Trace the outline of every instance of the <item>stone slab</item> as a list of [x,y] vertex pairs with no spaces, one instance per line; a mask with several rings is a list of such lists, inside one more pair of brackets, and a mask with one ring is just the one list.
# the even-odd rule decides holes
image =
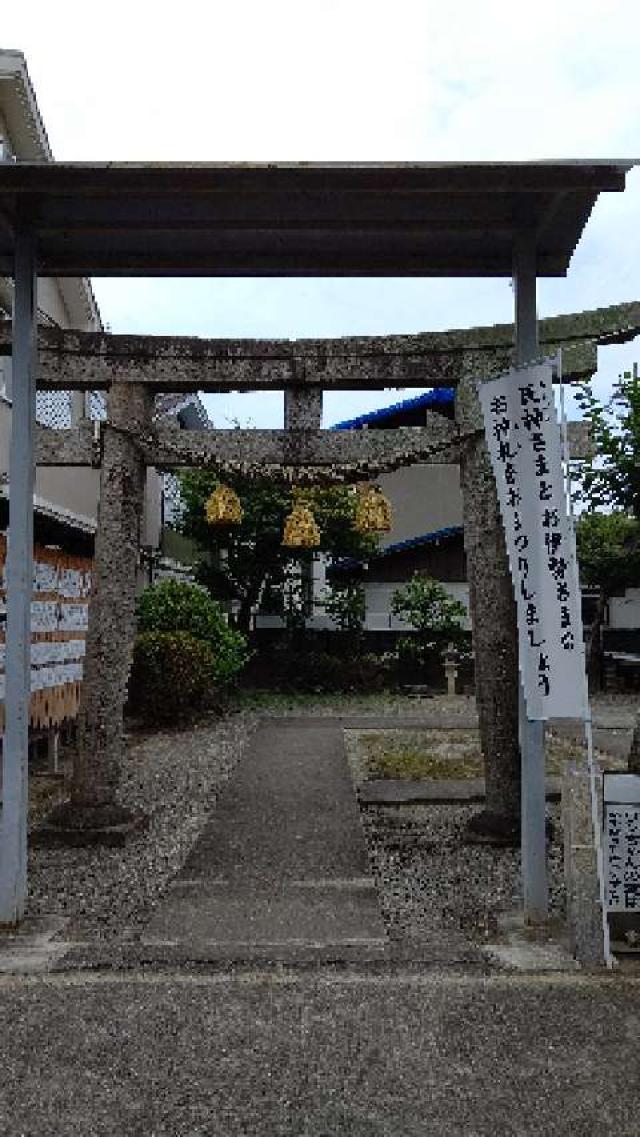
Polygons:
[[498,964],[503,970],[527,972],[541,972],[574,971],[578,965],[574,958],[560,945],[554,944],[522,943],[486,945],[483,949],[489,961]]
[[[398,779],[372,779],[361,784],[358,788],[358,796],[362,804],[400,804],[416,802],[447,803],[483,802],[485,795],[485,779],[424,779],[411,781]],[[546,796],[548,801],[559,801],[561,796],[560,779],[554,777],[547,779]]]
[[143,933],[146,948],[170,944],[203,958],[236,958],[239,952],[259,957],[277,950],[289,955],[311,951],[383,953],[387,940],[369,863],[357,802],[344,753],[341,725],[330,720],[283,720],[267,721],[257,730],[177,878]]
[[482,951],[488,962],[508,971],[535,973],[542,972],[575,971],[579,966],[573,955],[567,942],[566,929],[556,921],[549,921],[535,925],[526,924],[521,910],[502,912],[498,918],[496,940],[483,946]]
[[381,921],[376,889],[372,881],[367,887],[347,888],[305,888],[287,886],[277,891],[238,888],[237,884],[208,887],[205,881],[200,889],[190,888],[188,895],[173,895],[151,922],[144,936],[145,944],[158,940],[179,943],[206,942],[224,949],[225,944],[268,945],[385,945],[386,938]]
[[27,917],[17,929],[0,929],[0,974],[35,974],[48,971],[60,960],[67,950],[67,944],[55,938],[62,932],[67,922],[64,917],[54,916]]

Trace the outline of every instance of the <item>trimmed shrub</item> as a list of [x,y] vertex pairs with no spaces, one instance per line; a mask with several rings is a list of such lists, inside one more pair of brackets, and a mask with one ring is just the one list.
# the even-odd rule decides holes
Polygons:
[[241,633],[229,627],[222,608],[201,586],[171,579],[166,579],[146,589],[139,598],[137,607],[138,629],[140,633],[152,632],[167,633],[184,632],[208,645],[211,652],[211,674],[218,685],[231,681],[244,666],[249,657],[246,639]]
[[185,720],[202,707],[207,695],[212,691],[214,662],[212,651],[208,644],[185,632],[147,632],[136,636],[128,693],[128,704],[131,711],[148,722],[168,722]]

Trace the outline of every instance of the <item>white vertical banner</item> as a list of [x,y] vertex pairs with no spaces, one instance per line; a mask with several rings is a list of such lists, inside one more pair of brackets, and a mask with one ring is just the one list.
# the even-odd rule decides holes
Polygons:
[[553,395],[553,368],[549,362],[514,369],[496,380],[480,384],[479,397],[504,526],[507,549],[517,604],[520,667],[528,718],[541,721],[553,717],[585,718],[587,710],[583,632],[574,535],[570,520],[563,476],[560,432]]

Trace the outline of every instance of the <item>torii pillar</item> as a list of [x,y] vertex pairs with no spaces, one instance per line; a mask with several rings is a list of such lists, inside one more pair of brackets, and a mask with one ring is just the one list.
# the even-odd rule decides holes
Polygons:
[[[474,376],[468,371],[458,385],[456,393],[456,417],[460,432],[460,472],[464,514],[464,538],[467,562],[475,664],[475,682],[481,746],[485,764],[486,786],[486,810],[472,818],[469,831],[479,837],[516,841],[520,811],[520,752],[518,742],[519,701],[518,666],[518,642],[516,610],[496,489],[485,438],[484,426]],[[491,378],[490,374],[479,374],[477,380]]]
[[146,466],[136,435],[147,434],[152,424],[153,394],[142,384],[115,382],[109,389],[100,482],[99,513],[83,687],[72,788],[72,813],[83,809],[88,827],[94,820],[96,828],[107,826],[114,809],[114,797],[120,776],[123,747],[123,714],[135,629],[136,581],[144,500]]

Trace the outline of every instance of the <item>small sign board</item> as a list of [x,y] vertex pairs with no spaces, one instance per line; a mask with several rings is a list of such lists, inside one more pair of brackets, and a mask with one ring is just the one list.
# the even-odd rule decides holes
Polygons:
[[631,773],[604,772],[603,777],[604,808],[603,813],[606,902],[608,911],[613,914],[635,914],[640,918],[640,775]]

